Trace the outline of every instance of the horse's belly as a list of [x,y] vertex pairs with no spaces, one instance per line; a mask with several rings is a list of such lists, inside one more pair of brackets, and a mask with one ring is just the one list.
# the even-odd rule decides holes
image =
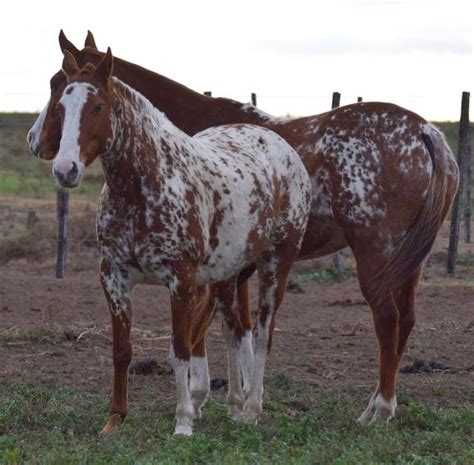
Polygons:
[[244,268],[248,264],[243,253],[240,257],[228,257],[211,261],[198,267],[197,274],[198,284],[203,285],[227,280],[238,274],[240,270]]
[[236,241],[231,238],[211,252],[207,260],[198,267],[198,284],[203,285],[227,280],[238,275],[241,270],[253,262],[258,256],[264,248],[268,240],[268,237],[263,237],[259,240]]

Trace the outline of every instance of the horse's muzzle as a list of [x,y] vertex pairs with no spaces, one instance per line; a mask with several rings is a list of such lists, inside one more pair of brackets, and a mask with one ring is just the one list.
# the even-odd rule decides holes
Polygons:
[[82,177],[82,170],[80,170],[77,163],[73,161],[69,170],[66,171],[58,169],[53,166],[53,174],[54,176],[62,187],[72,188],[77,186],[80,182]]
[[36,140],[35,133],[31,131],[29,131],[27,136],[27,140],[29,148],[33,155],[41,158],[42,148],[41,149],[41,144],[37,143]]

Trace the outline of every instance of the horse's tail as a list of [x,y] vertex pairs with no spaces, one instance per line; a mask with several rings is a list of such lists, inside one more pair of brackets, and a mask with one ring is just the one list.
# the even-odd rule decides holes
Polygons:
[[[441,132],[430,124],[425,124],[421,137],[431,158],[433,168],[430,182],[424,203],[414,223],[402,239],[397,250],[374,278],[371,283],[369,292],[371,303],[378,303],[398,287],[417,270],[429,253],[437,236],[439,230],[451,204],[457,188],[453,189],[457,183],[456,173],[452,174],[454,179],[449,181],[448,162],[456,168],[453,156]],[[449,196],[447,199],[447,190],[449,186]]]

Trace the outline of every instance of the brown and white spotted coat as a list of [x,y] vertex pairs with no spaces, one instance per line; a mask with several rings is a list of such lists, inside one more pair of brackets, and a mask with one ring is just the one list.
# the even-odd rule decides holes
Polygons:
[[[127,411],[126,378],[130,360],[131,292],[135,283],[144,281],[168,286],[171,297],[173,335],[170,359],[175,370],[178,396],[176,434],[192,435],[192,422],[203,399],[192,400],[188,384],[192,340],[193,313],[207,285],[212,285],[216,307],[224,314],[225,331],[229,348],[230,406],[233,414],[254,421],[260,413],[265,361],[275,313],[282,300],[289,270],[299,251],[308,218],[311,192],[309,178],[299,157],[284,139],[268,129],[248,124],[227,125],[209,129],[191,137],[177,128],[142,95],[110,74],[113,65],[110,50],[96,69],[89,64],[80,70],[73,57],[66,51],[63,67],[69,81],[59,101],[62,124],[62,136],[58,153],[53,164],[53,173],[64,187],[74,187],[80,182],[85,167],[99,155],[106,180],[100,199],[97,218],[98,243],[102,258],[101,281],[112,313],[115,369],[114,392],[111,415],[105,431],[114,430]],[[257,264],[260,285],[259,326],[255,355],[256,365],[245,406],[240,378],[239,353],[241,333],[235,304],[237,281],[240,271],[253,263]]]
[[[371,306],[380,349],[380,378],[375,397],[380,393],[380,400],[377,405],[371,400],[369,408],[361,418],[362,423],[392,418],[395,408],[395,382],[400,360],[415,320],[415,297],[422,264],[449,209],[457,189],[459,173],[456,163],[441,133],[431,124],[412,112],[389,103],[359,103],[339,108],[323,114],[297,119],[280,119],[264,113],[252,106],[227,99],[205,97],[167,78],[116,58],[114,74],[139,91],[164,112],[182,130],[191,135],[209,127],[222,124],[247,122],[267,127],[278,133],[297,150],[311,178],[312,188],[311,212],[299,259],[323,256],[350,245],[355,257],[361,289]],[[55,105],[65,85],[64,76],[60,72],[51,79],[51,99],[29,133],[31,151],[45,159],[52,159],[57,153],[61,130]],[[61,48],[70,50],[82,66],[87,62],[98,63],[104,54],[97,51],[90,32],[83,51],[78,50],[60,33]],[[247,336],[251,334],[248,285],[243,278],[243,284],[238,288],[240,316]],[[199,355],[204,354],[203,344],[197,344]]]

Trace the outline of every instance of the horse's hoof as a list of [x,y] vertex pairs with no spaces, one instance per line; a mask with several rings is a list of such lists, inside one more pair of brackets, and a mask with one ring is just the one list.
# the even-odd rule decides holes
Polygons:
[[189,425],[177,425],[175,429],[174,434],[176,436],[188,436],[186,437],[192,436],[193,432],[192,431],[192,427]]
[[396,405],[397,407],[396,397],[387,402],[379,393],[374,400],[370,402],[367,408],[358,419],[357,422],[363,426],[371,425],[375,423],[388,423],[395,415]]
[[244,407],[243,412],[243,416],[242,414],[243,421],[249,424],[253,424],[257,425],[260,418],[262,412],[262,408],[260,404],[256,403],[249,403],[247,402]]
[[227,399],[227,404],[229,416],[234,419],[238,419],[242,416],[244,405],[245,400],[244,399],[243,394],[228,394]]
[[191,393],[191,400],[193,405],[194,411],[194,419],[198,419],[202,418],[202,410],[207,401],[209,396],[209,392],[207,391],[196,391]]
[[228,411],[229,415],[233,421],[240,422],[240,423],[244,422],[243,409],[242,407],[238,408],[237,409],[234,405],[234,408],[231,408],[231,406],[229,406]]
[[375,423],[388,423],[395,416],[394,413],[386,409],[377,409],[374,414],[369,424],[371,425]]
[[122,424],[123,420],[122,416],[118,414],[115,414],[110,416],[106,424],[102,430],[101,431],[102,434],[112,434],[116,432],[121,424]]
[[240,413],[236,413],[232,415],[231,416],[231,420],[238,423],[244,423],[245,421],[243,414],[243,412],[238,412]]

